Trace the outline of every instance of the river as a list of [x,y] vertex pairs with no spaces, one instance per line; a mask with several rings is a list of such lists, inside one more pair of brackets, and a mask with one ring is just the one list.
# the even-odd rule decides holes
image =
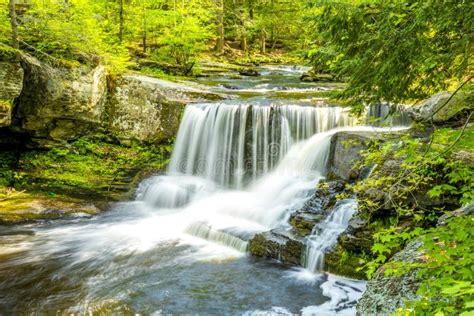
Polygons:
[[318,93],[338,88],[337,84],[300,83],[298,77],[306,68],[294,66],[267,66],[259,69],[263,75],[256,77],[240,77],[227,73],[197,80],[196,85],[205,85],[212,91],[233,95],[229,100],[188,105],[183,116],[168,171],[145,180],[138,187],[136,200],[117,204],[109,211],[94,217],[40,222],[4,228],[0,238],[0,315],[39,313],[44,314],[71,313],[160,315],[164,314],[269,315],[305,314],[310,315],[351,315],[355,313],[354,305],[364,289],[365,283],[319,272],[321,253],[347,225],[347,221],[357,208],[353,201],[345,201],[324,223],[330,230],[311,237],[308,252],[316,256],[302,268],[291,268],[274,261],[251,257],[246,253],[247,241],[253,234],[276,228],[289,229],[287,221],[290,213],[302,206],[315,190],[316,185],[325,175],[330,136],[338,129],[372,129],[372,127],[354,127],[359,124],[345,109],[329,105]]

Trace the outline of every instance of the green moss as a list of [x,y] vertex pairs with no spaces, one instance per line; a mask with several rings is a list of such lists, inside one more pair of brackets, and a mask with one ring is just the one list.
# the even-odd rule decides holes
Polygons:
[[330,272],[339,275],[360,279],[366,279],[366,275],[364,271],[361,270],[364,265],[366,261],[366,255],[363,253],[359,253],[361,254],[351,252],[345,249],[341,245],[337,245],[335,249],[325,255],[325,268]]
[[39,220],[59,218],[73,215],[79,213],[85,213],[91,215],[98,213],[97,208],[78,199],[63,195],[59,195],[36,192],[15,191],[10,189],[0,188],[0,224],[8,224],[25,222],[33,220]]
[[48,151],[31,151],[22,153],[19,161],[18,178],[15,182],[16,188],[37,191],[50,191],[64,193],[76,196],[86,196],[99,199],[104,198],[116,200],[129,196],[130,192],[130,183],[134,183],[141,170],[160,170],[166,166],[171,149],[171,145],[155,146],[144,146],[134,145],[130,147],[108,143],[98,138],[93,139],[84,137],[63,148],[54,148]]
[[16,60],[19,51],[9,46],[2,43],[0,43],[0,61],[12,61]]

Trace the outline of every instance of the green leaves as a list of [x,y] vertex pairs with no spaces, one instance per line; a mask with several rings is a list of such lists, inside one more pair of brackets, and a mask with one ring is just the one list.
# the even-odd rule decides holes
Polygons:
[[[312,51],[311,60],[316,70],[333,72],[339,76],[348,78],[348,85],[341,97],[347,99],[358,109],[360,103],[373,103],[382,100],[393,102],[422,99],[438,91],[448,89],[450,80],[461,80],[469,71],[470,46],[474,35],[470,31],[474,17],[472,6],[467,2],[430,1],[428,5],[418,5],[410,2],[393,0],[387,1],[332,1],[310,0],[311,5],[319,10],[311,10],[309,19],[314,23],[314,38],[318,45],[317,50]],[[343,55],[342,59],[336,59],[336,53],[328,54],[328,52],[336,52]]]

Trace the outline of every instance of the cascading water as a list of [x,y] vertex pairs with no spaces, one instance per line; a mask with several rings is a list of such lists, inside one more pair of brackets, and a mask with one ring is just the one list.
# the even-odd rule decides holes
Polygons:
[[272,106],[255,106],[248,104],[224,104],[209,103],[188,106],[185,112],[180,130],[177,137],[169,169],[171,174],[185,174],[202,176],[214,181],[223,186],[241,188],[247,184],[272,170],[285,155],[294,144],[306,139],[315,134],[338,127],[355,125],[356,121],[345,111],[338,107],[305,107],[294,105]]
[[[301,106],[286,100],[275,102],[261,98],[256,100],[220,102],[188,105],[182,121],[167,174],[154,176],[142,182],[135,201],[120,203],[111,211],[90,219],[80,217],[74,220],[33,224],[12,229],[5,235],[0,234],[0,314],[30,313],[123,314],[135,313],[152,314],[252,314],[259,311],[287,311],[293,313],[314,314],[302,307],[309,305],[327,306],[331,316],[338,301],[358,296],[353,290],[362,286],[333,276],[321,287],[286,278],[286,271],[271,262],[250,260],[244,256],[247,242],[255,233],[288,226],[288,215],[304,204],[326,172],[331,136],[341,127],[370,131],[373,127],[351,127],[357,123],[342,108]],[[325,247],[333,244],[354,210],[354,203],[349,200],[341,203],[310,237],[307,265],[311,271],[318,270]],[[271,75],[280,87],[290,80],[295,87],[301,86],[298,77],[300,69],[281,68],[282,75]],[[263,78],[241,81],[254,86],[266,83]],[[268,74],[280,71],[277,67],[267,70]],[[314,84],[303,88],[320,88]],[[325,296],[331,296],[330,307]]]
[[313,231],[308,239],[305,257],[305,267],[312,272],[324,270],[324,256],[325,252],[336,244],[338,236],[347,228],[350,220],[357,210],[357,203],[355,199],[347,199],[339,202],[335,205],[332,211],[326,219],[314,227]]

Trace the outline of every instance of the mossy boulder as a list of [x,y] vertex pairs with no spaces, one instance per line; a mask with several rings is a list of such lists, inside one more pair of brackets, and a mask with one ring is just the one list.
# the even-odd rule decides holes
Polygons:
[[361,253],[354,253],[344,248],[339,244],[333,249],[325,254],[324,261],[325,270],[331,273],[338,275],[359,279],[366,279],[366,275],[362,268],[365,262],[365,256]]
[[318,184],[318,187],[312,197],[306,202],[304,206],[290,215],[289,222],[296,234],[302,237],[310,235],[314,227],[320,222],[325,219],[330,209],[337,201],[337,195],[344,190],[344,183],[341,181],[331,181]]
[[13,100],[19,96],[22,90],[23,84],[23,70],[18,62],[10,61],[0,62],[0,82],[2,83],[0,87],[0,127],[8,126],[11,124],[12,114]]
[[304,240],[288,231],[279,229],[275,229],[267,232],[256,234],[249,242],[249,252],[254,256],[270,258],[281,261],[282,263],[290,265],[301,265],[301,259],[305,249]]
[[107,72],[103,66],[92,68],[85,66],[73,68],[54,68],[32,57],[22,56],[21,64],[24,71],[24,86],[18,101],[15,123],[17,130],[29,134],[34,143],[38,139],[37,146],[42,147],[41,140],[48,140],[55,143],[76,139],[81,136],[88,135],[99,130],[103,127],[103,120],[107,96]]
[[0,224],[15,224],[37,220],[42,220],[68,217],[89,216],[97,214],[100,210],[96,206],[89,202],[85,202],[79,199],[73,198],[68,196],[44,193],[31,193],[20,191],[0,189]]
[[462,120],[462,118],[467,117],[468,113],[474,110],[474,94],[471,88],[457,92],[453,97],[451,92],[441,92],[432,96],[424,102],[416,106],[407,109],[408,113],[415,122],[420,122],[427,123],[432,121],[434,123],[443,125],[444,124],[456,123]]

